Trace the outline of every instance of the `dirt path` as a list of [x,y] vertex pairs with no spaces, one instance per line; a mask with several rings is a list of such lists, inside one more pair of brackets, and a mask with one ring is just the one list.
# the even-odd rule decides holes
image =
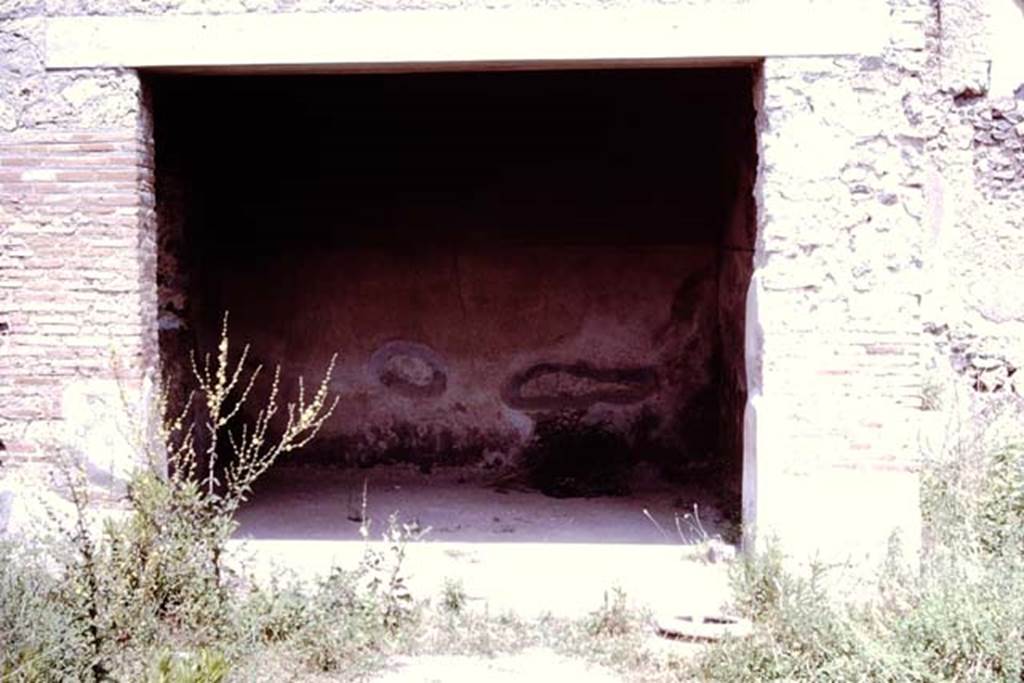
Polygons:
[[391,669],[373,680],[377,683],[498,683],[559,681],[565,683],[621,683],[622,679],[610,671],[564,656],[544,648],[532,648],[517,654],[488,658],[461,656],[426,656],[397,660]]

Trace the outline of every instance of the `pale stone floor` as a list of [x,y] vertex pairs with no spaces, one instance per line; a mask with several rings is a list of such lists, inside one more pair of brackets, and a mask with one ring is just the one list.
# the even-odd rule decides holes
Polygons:
[[[438,597],[446,580],[461,581],[472,605],[494,614],[511,611],[527,618],[547,613],[559,616],[580,617],[599,607],[610,588],[622,588],[633,605],[649,607],[659,614],[716,614],[728,596],[726,566],[696,561],[676,531],[674,518],[699,504],[706,531],[714,535],[717,514],[700,490],[654,483],[638,488],[633,496],[589,499],[556,499],[525,491],[500,492],[469,481],[454,469],[423,476],[409,467],[339,470],[315,468],[284,468],[273,474],[239,515],[241,525],[233,551],[259,581],[286,570],[304,579],[325,573],[333,566],[356,567],[366,548],[356,520],[361,506],[363,480],[367,480],[367,517],[372,520],[370,541],[377,543],[388,514],[395,512],[429,530],[421,540],[408,544],[406,567],[413,596]],[[659,522],[661,530],[644,515],[645,508]]]

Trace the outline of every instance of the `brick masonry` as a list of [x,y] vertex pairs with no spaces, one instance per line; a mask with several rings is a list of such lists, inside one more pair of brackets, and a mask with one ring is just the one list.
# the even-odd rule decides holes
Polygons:
[[41,47],[43,16],[0,21],[0,287],[0,418],[6,471],[52,458],[52,442],[90,428],[95,415],[79,407],[96,404],[98,390],[111,404],[115,373],[126,388],[139,384],[145,368],[152,367],[155,350],[155,235],[152,150],[147,116],[137,75],[125,70],[45,72]]
[[[757,90],[760,165],[755,193],[759,228],[753,285],[747,302],[747,367],[749,395],[745,433],[745,518],[794,542],[857,553],[875,550],[895,525],[916,535],[916,473],[922,428],[935,406],[931,395],[1015,393],[1024,350],[1024,311],[1019,294],[1024,263],[1024,90],[990,98],[986,76],[995,56],[986,52],[984,0],[889,0],[888,46],[882,53],[832,58],[772,58],[765,61]],[[110,396],[110,347],[120,350],[128,380],[138,381],[156,366],[156,261],[151,144],[145,94],[135,73],[120,69],[46,71],[43,36],[47,15],[353,11],[367,5],[323,0],[226,0],[222,2],[115,0],[8,0],[0,3],[0,416],[6,470],[43,458],[39,437],[66,425],[82,396]],[[461,9],[471,5],[420,1],[372,3],[374,9]]]

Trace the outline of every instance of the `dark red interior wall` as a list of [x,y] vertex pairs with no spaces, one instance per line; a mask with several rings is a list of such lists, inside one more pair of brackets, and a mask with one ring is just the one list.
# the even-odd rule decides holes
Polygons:
[[344,462],[404,454],[465,462],[493,451],[515,453],[539,417],[560,410],[577,410],[629,433],[649,454],[682,462],[722,458],[721,448],[737,448],[723,411],[743,413],[736,371],[742,373],[742,302],[753,235],[750,200],[754,145],[751,72],[747,69],[586,71],[296,77],[166,77],[152,80],[157,124],[158,197],[162,236],[165,365],[170,375],[182,349],[195,342],[209,346],[222,310],[231,309],[234,335],[252,342],[261,360],[282,365],[286,375],[313,374],[335,351],[341,355],[335,385],[344,400],[323,441],[326,456]]

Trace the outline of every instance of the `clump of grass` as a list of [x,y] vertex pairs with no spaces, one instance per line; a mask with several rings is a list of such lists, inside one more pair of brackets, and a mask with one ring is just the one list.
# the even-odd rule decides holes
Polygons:
[[28,549],[9,541],[0,541],[0,612],[0,681],[82,680],[88,676],[89,663],[88,648],[60,581],[47,570],[45,559],[34,549]]
[[1019,557],[976,563],[974,559],[950,558],[935,561],[926,568],[917,582],[906,590],[903,608],[890,612],[881,624],[882,638],[890,643],[890,651],[900,656],[907,669],[914,671],[923,679],[985,681],[1019,681],[1024,679],[1024,599],[1021,589],[1024,584],[1024,561]]
[[325,672],[365,673],[375,667],[389,635],[383,619],[383,610],[370,596],[358,590],[357,584],[359,577],[357,573],[336,569],[320,581],[307,602],[306,621],[290,639],[289,643],[306,665],[315,670]]
[[302,583],[295,579],[283,581],[275,573],[267,587],[254,586],[246,593],[240,596],[237,612],[237,622],[239,626],[239,635],[246,643],[254,645],[271,644],[283,642],[291,638],[309,623],[309,608],[310,598]]
[[[693,504],[693,513],[687,513],[683,515],[674,514],[673,519],[675,532],[680,543],[687,547],[687,556],[708,563],[714,563],[732,561],[736,555],[735,547],[725,542],[720,534],[710,534],[705,528],[701,519],[698,504]],[[671,541],[671,536],[646,508],[641,512],[658,530],[666,541]]]
[[697,675],[705,679],[739,681],[794,680],[964,681],[1005,682],[1024,681],[1024,557],[1020,543],[1020,485],[1021,449],[1002,449],[980,460],[981,468],[965,477],[963,461],[931,463],[925,475],[923,496],[931,540],[917,570],[909,570],[895,543],[877,585],[876,597],[864,603],[838,603],[825,587],[825,569],[813,566],[807,575],[788,570],[779,546],[771,544],[766,552],[748,557],[734,567],[735,607],[756,622],[752,637],[728,639],[707,649],[698,662]]
[[442,605],[441,610],[434,612],[424,611],[422,620],[417,623],[417,635],[407,642],[408,654],[440,654],[491,657],[501,654],[518,652],[541,642],[542,635],[536,624],[513,613],[492,614],[485,608],[479,610],[464,608],[456,612],[449,611]]
[[977,501],[978,511],[978,539],[984,551],[993,555],[1024,555],[1024,447],[1014,445],[1001,448],[994,452],[986,466],[985,479],[986,483]]
[[223,653],[203,648],[195,653],[173,653],[165,651],[158,653],[156,660],[147,678],[147,683],[221,683],[226,680],[230,669],[230,663]]
[[[0,602],[11,605],[21,599],[20,612],[38,617],[12,627],[2,652],[19,652],[17,662],[0,653],[6,680],[61,680],[105,681],[113,678],[142,679],[149,651],[172,641],[187,650],[235,640],[235,586],[237,580],[223,564],[228,540],[236,527],[234,515],[256,481],[277,459],[309,443],[337,405],[327,394],[332,366],[311,396],[300,379],[294,400],[281,405],[279,373],[275,372],[268,395],[251,423],[243,420],[242,410],[262,369],[247,367],[248,347],[232,354],[226,316],[216,355],[193,365],[198,401],[163,421],[154,440],[141,429],[132,439],[140,462],[149,464],[133,474],[127,487],[125,514],[104,519],[101,527],[93,517],[92,494],[82,463],[64,451],[57,453],[59,466],[55,483],[67,493],[74,511],[70,518],[52,514],[59,541],[50,546],[49,563],[57,565],[59,575],[49,583],[28,563],[1,588]],[[182,678],[185,664],[168,660],[160,675]],[[204,448],[197,447],[196,433],[204,434]],[[216,667],[206,661],[201,669],[211,673]],[[33,598],[17,597],[29,589]],[[232,458],[220,462],[229,450]]]
[[615,671],[626,680],[650,682],[678,680],[683,670],[677,658],[656,652],[650,646],[655,636],[652,616],[646,611],[631,605],[627,594],[618,586],[605,591],[599,607],[580,619],[550,619],[545,626],[545,642],[557,652],[585,660],[595,665]]
[[[276,609],[262,610],[255,631],[262,634],[264,642],[284,642],[313,670],[347,676],[346,680],[368,674],[380,666],[384,659],[406,647],[412,631],[421,618],[422,605],[415,600],[408,588],[405,562],[407,545],[420,539],[425,532],[415,524],[403,523],[393,513],[382,533],[383,545],[379,548],[368,546],[359,565],[351,571],[336,567],[307,594],[296,588],[289,589],[287,600],[282,601],[281,593],[272,589],[261,600],[262,604],[276,605]],[[363,533],[368,535],[371,520],[365,519]],[[278,625],[269,631],[267,625]]]
[[440,604],[442,611],[451,614],[458,614],[463,612],[466,608],[468,598],[462,581],[458,579],[446,578],[443,585]]
[[728,638],[707,650],[700,660],[699,669],[701,675],[713,680],[756,681],[771,680],[845,680],[861,653],[861,640],[844,610],[833,603],[824,583],[825,569],[813,565],[806,576],[793,574],[786,570],[783,557],[777,546],[770,546],[765,553],[744,558],[733,569],[734,607],[739,614],[755,621],[755,633],[747,638]]
[[592,636],[618,636],[628,633],[634,628],[633,615],[628,606],[626,594],[624,590],[617,586],[604,593],[603,603],[599,609],[591,613],[586,621],[586,629]]

